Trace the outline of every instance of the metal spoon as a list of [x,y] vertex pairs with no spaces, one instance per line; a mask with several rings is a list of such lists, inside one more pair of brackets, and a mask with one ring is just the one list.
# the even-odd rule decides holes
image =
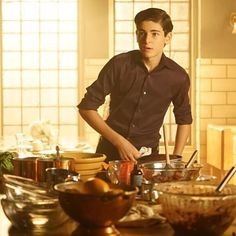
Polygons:
[[197,156],[198,150],[195,150],[192,155],[188,161],[185,166],[185,168],[187,168],[191,167],[191,166],[194,162],[195,161]]
[[232,167],[231,168],[223,179],[217,187],[215,191],[221,193],[219,192],[223,192],[222,191],[225,186],[233,176],[235,174],[236,170],[236,165]]

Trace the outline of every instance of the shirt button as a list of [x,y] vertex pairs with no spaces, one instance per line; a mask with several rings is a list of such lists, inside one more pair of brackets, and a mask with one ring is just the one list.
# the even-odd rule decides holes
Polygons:
[[145,95],[148,93],[145,91],[142,93]]

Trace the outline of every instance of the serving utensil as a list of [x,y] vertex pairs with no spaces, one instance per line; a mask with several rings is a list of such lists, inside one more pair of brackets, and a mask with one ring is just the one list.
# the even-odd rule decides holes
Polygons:
[[232,178],[236,171],[236,165],[232,167],[231,168],[227,173],[223,179],[217,187],[215,191],[221,193],[219,192],[223,192],[222,191],[226,185],[230,180]]
[[196,150],[195,150],[192,155],[188,161],[185,166],[185,168],[187,168],[191,167],[194,162],[196,159],[198,151]]
[[60,160],[60,149],[58,145],[56,147],[56,159],[59,160]]
[[170,161],[169,151],[168,144],[168,140],[166,132],[166,127],[164,123],[163,125],[163,134],[165,149],[166,160],[166,164],[165,168],[172,168]]

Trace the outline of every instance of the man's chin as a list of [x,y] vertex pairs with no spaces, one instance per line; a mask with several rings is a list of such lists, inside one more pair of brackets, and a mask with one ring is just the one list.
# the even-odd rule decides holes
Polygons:
[[146,59],[151,58],[153,55],[150,53],[145,52],[141,52],[142,57]]

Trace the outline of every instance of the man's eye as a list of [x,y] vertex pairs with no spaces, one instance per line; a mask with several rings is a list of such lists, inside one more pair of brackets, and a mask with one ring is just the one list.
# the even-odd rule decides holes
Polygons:
[[159,34],[157,33],[152,33],[152,37],[154,37],[154,38],[159,36]]
[[138,34],[139,37],[144,37],[145,36],[145,32],[139,31]]

